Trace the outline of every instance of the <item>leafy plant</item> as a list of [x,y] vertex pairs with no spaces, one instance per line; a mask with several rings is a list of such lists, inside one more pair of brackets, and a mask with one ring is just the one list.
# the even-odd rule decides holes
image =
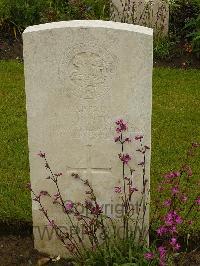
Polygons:
[[16,27],[20,32],[28,26],[41,23],[63,20],[78,19],[104,19],[109,17],[109,0],[92,1],[94,0],[0,0],[0,19],[2,23],[9,23]]
[[200,13],[200,1],[198,0],[175,0],[173,4],[174,5],[170,5],[170,15],[169,26],[170,30],[174,36],[178,37],[181,40],[185,40],[186,36],[186,35],[190,33],[189,29],[184,26],[192,19],[196,19]]
[[190,29],[191,32],[188,34],[186,36],[191,43],[192,45],[192,51],[199,59],[200,55],[200,15],[196,18],[197,19],[193,18],[187,23],[185,27],[186,29]]
[[175,42],[173,42],[168,38],[162,38],[156,39],[155,37],[154,42],[154,49],[153,47],[154,54],[154,58],[159,59],[168,59],[172,56],[172,52],[175,45]]

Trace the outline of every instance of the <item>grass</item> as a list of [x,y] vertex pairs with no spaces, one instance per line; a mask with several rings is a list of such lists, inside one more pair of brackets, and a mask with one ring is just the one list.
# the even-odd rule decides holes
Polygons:
[[[199,125],[200,123],[200,95],[199,91],[200,79],[200,74],[199,70],[187,70],[163,68],[154,69],[153,82],[153,108],[152,131],[152,162],[151,166],[152,192],[152,198],[158,197],[155,187],[156,182],[162,173],[179,166],[187,148],[191,142],[200,141]],[[0,221],[12,220],[31,221],[31,202],[29,194],[23,187],[29,180],[28,150],[27,139],[25,100],[23,69],[23,65],[16,61],[0,61],[0,160]],[[193,180],[197,178],[197,173],[199,169],[197,159],[193,161],[194,170],[194,175]],[[198,190],[197,186],[193,186],[194,192]],[[196,226],[200,229],[200,223]]]
[[29,177],[28,152],[26,120],[25,99],[24,86],[23,65],[15,61],[6,62],[2,61],[0,63],[0,220],[31,220],[31,203],[29,193],[25,190],[24,185],[28,181]]

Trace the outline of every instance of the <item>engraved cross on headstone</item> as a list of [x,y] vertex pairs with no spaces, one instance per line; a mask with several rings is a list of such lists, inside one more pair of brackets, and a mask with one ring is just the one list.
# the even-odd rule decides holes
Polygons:
[[93,156],[91,151],[92,145],[87,145],[87,152],[86,157],[87,155],[86,162],[86,167],[81,167],[73,168],[69,166],[67,166],[67,174],[77,173],[77,172],[81,174],[85,174],[86,175],[86,179],[87,178],[93,177],[91,176],[96,173],[100,173],[104,174],[111,173],[111,167],[103,168],[105,167],[92,167],[92,156]]

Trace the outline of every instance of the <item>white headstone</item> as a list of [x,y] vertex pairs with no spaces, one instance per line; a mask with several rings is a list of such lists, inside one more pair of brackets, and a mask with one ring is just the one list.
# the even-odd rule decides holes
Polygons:
[[[30,170],[32,189],[38,193],[42,190],[46,190],[51,194],[56,194],[56,189],[50,181],[45,179],[47,173],[37,154],[40,150],[46,153],[50,164],[55,172],[62,172],[63,176],[59,177],[59,182],[63,196],[66,200],[79,201],[84,200],[85,187],[70,176],[72,172],[78,173],[84,178],[88,178],[92,184],[96,193],[98,201],[102,204],[116,204],[119,199],[114,192],[114,187],[120,183],[122,169],[118,156],[121,148],[112,140],[115,135],[114,123],[117,118],[123,118],[128,122],[130,133],[144,133],[144,142],[150,146],[151,142],[152,67],[153,33],[152,29],[133,25],[114,22],[92,21],[70,21],[66,22],[59,22],[28,27],[23,34],[25,71],[25,80],[27,103],[27,111],[30,163]],[[35,246],[38,250],[54,255],[66,255],[65,250],[55,236],[48,236],[46,226],[48,222],[39,210],[38,203],[33,201],[32,209],[34,230]],[[66,220],[60,208],[52,204],[50,199],[46,199],[46,204],[50,217],[56,221],[58,225],[64,226]],[[134,154],[136,186],[142,190],[141,167],[136,164],[141,160],[140,156]],[[149,179],[150,173],[150,151],[147,162],[146,178]],[[135,148],[133,142],[129,148],[131,155]],[[146,221],[148,225],[148,211]]]
[[164,36],[168,34],[169,20],[169,0],[111,0],[110,5],[110,19],[114,21],[129,23],[149,27],[154,29],[155,35],[160,36]]

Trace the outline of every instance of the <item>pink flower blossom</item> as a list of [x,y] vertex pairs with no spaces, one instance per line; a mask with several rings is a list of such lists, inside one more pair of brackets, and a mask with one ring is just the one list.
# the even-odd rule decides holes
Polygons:
[[85,206],[87,209],[91,209],[93,206],[92,201],[88,200],[85,200]]
[[117,186],[115,188],[115,192],[117,193],[121,193],[122,190],[121,187]]
[[48,196],[50,194],[46,191],[40,191],[39,196]]
[[55,224],[54,220],[50,220],[48,225],[52,227],[56,226],[55,225]]
[[54,196],[54,202],[55,204],[60,197],[60,194],[58,193],[57,192]]
[[177,239],[174,237],[169,241],[171,242],[169,242],[173,249],[177,251],[179,250],[181,246],[179,245],[181,244],[177,243]]
[[127,163],[131,160],[131,156],[128,154],[119,154],[119,157],[121,161],[125,164],[129,164]]
[[161,246],[159,248],[158,246],[158,251],[161,258],[165,258],[167,251],[165,247]]
[[120,141],[120,136],[116,136],[114,139],[115,143],[116,142]]
[[127,123],[122,119],[120,119],[115,122],[117,126],[116,131],[118,133],[120,133],[127,130],[128,128]]
[[196,202],[197,205],[200,205],[200,197],[197,197]]
[[148,252],[144,254],[144,258],[149,261],[154,259],[154,254],[152,252]]
[[170,244],[173,246],[177,243],[177,239],[174,237],[170,240]]
[[162,226],[160,227],[156,230],[156,231],[159,236],[161,236],[167,233],[168,231],[167,227],[163,226]]
[[164,218],[165,224],[169,226],[172,226],[177,224],[181,224],[183,221],[181,217],[175,212],[177,211],[170,211],[169,214],[168,212]]
[[138,191],[138,189],[132,186],[128,189],[130,189],[130,193],[132,193]]
[[131,141],[131,139],[127,137],[127,139],[126,137],[124,141],[130,143]]
[[183,222],[182,218],[178,215],[175,216],[175,221],[177,224],[181,224]]
[[135,138],[135,140],[140,140],[140,142],[143,137],[142,135],[136,135]]
[[167,173],[163,176],[166,178],[172,178],[179,177],[180,176],[180,172],[178,171],[174,171],[172,172]]
[[172,193],[173,197],[174,196],[179,193],[179,188],[176,186],[171,189]]
[[64,174],[60,173],[53,174],[57,177],[62,176]]
[[186,202],[188,198],[186,195],[182,195],[181,197],[181,201],[184,202]]
[[166,251],[165,247],[161,246],[159,247],[158,248],[159,255],[160,257],[159,262],[159,266],[164,266],[167,264],[165,263],[167,250]]
[[163,205],[167,207],[171,206],[172,201],[170,200],[172,199],[166,199],[163,204]]
[[97,215],[101,214],[102,213],[102,209],[97,203],[96,206],[91,209],[91,213]]
[[177,233],[177,230],[175,225],[168,227],[169,233],[174,234],[172,233]]
[[68,211],[72,210],[72,209],[74,205],[72,201],[67,201],[67,203],[65,205],[65,209]]
[[160,258],[159,265],[160,266],[166,266],[165,260],[164,262],[162,259],[161,260]]
[[178,242],[174,247],[174,248],[177,252],[181,247],[181,246]]
[[37,155],[42,158],[45,158],[45,153],[43,153],[40,151]]

